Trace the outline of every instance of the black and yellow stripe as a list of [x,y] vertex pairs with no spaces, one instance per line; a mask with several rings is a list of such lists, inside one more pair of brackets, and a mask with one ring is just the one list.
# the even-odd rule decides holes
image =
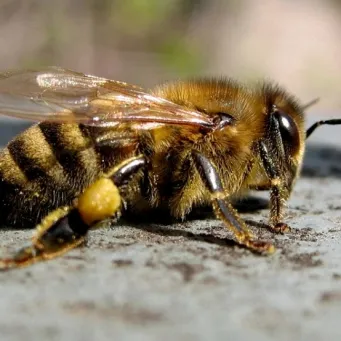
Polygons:
[[62,205],[67,205],[89,185],[109,169],[136,153],[137,137],[124,130],[119,132],[115,129],[109,127],[101,128],[68,123],[59,124],[48,122],[43,122],[30,128],[19,135],[1,152],[0,159],[0,212],[0,224],[6,224],[31,227],[50,211]]

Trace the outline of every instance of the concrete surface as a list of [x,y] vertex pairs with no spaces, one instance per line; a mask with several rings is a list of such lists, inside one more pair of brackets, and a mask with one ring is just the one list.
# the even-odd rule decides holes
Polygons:
[[[302,178],[298,182],[289,204],[287,222],[294,228],[292,232],[283,236],[273,234],[261,227],[251,227],[263,239],[273,240],[279,250],[271,257],[258,256],[233,244],[220,222],[213,219],[192,219],[183,223],[156,222],[154,218],[140,224],[123,223],[114,228],[92,231],[87,246],[76,250],[61,258],[25,269],[0,273],[1,302],[0,307],[0,340],[20,341],[89,340],[235,340],[341,340],[341,127],[324,128],[311,137]],[[32,231],[19,231],[1,230],[0,235],[1,254],[26,242]],[[254,222],[266,221],[268,211],[263,209],[259,212],[242,214],[245,218]]]

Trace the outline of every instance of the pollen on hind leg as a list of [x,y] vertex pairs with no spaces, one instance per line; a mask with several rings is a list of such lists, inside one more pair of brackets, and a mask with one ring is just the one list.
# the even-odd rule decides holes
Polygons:
[[57,209],[53,211],[45,217],[42,220],[38,226],[37,224],[36,230],[35,230],[33,239],[35,243],[38,239],[39,239],[42,234],[46,232],[49,228],[59,220],[64,217],[70,212],[71,208],[67,206],[65,206]]
[[113,181],[107,178],[101,178],[91,185],[79,196],[77,206],[79,212],[84,222],[90,226],[94,223],[114,216],[121,207],[121,197],[119,191],[117,187],[113,182]]

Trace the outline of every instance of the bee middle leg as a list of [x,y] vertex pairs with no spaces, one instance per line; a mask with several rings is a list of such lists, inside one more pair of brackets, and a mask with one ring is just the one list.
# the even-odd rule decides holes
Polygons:
[[145,157],[141,155],[126,160],[114,168],[87,188],[84,191],[75,201],[74,205],[62,207],[55,210],[48,214],[36,228],[35,235],[32,240],[32,244],[26,247],[19,249],[12,257],[0,259],[0,270],[18,267],[23,267],[37,262],[54,258],[67,252],[83,243],[89,230],[98,222],[105,219],[119,217],[122,206],[122,201],[118,188],[126,184],[134,174],[147,165]]
[[245,223],[239,216],[236,210],[234,209],[229,201],[228,195],[224,191],[222,183],[215,167],[209,159],[199,152],[193,152],[192,154],[197,168],[202,179],[211,194],[211,201],[215,215],[224,222],[228,229],[233,232],[239,244],[243,245],[252,250],[257,252],[270,254],[274,252],[275,248],[271,243],[255,240],[252,233]]

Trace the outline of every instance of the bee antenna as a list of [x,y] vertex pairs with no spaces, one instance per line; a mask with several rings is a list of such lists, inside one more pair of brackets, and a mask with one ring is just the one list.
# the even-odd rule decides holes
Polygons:
[[323,120],[315,122],[312,126],[307,129],[306,134],[306,139],[314,132],[316,128],[322,125],[341,125],[341,119],[332,119],[328,120]]
[[[315,130],[315,129],[322,125],[341,125],[341,119],[331,119],[327,120],[323,120],[315,122],[312,126],[307,129],[306,134],[306,140]],[[312,100],[304,105],[303,104],[302,110],[305,110],[310,107],[314,105],[319,102],[320,98],[316,98]]]
[[302,109],[303,111],[318,103],[320,100],[320,98],[316,98],[314,99],[302,106]]

